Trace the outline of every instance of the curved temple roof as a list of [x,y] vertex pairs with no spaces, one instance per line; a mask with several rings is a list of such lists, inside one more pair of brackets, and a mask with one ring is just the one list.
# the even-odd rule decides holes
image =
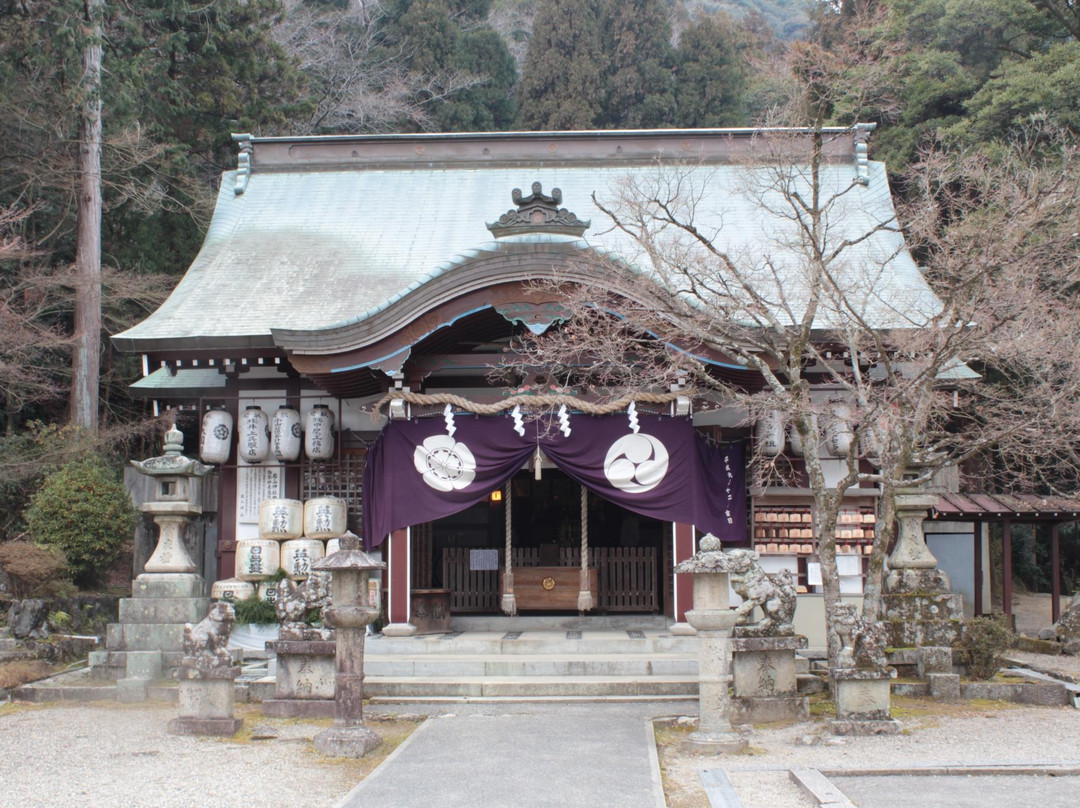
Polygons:
[[[626,184],[670,183],[672,172],[680,172],[682,204],[694,199],[695,224],[724,249],[761,273],[761,286],[798,309],[801,274],[797,232],[782,215],[783,197],[763,186],[776,168],[750,159],[767,139],[789,131],[690,130],[649,132],[510,133],[325,138],[241,138],[241,169],[224,173],[214,216],[204,243],[193,264],[166,302],[143,322],[112,338],[122,351],[273,347],[275,334],[346,329],[369,318],[471,262],[498,252],[530,254],[542,243],[589,258],[615,254],[642,271],[650,271],[639,244],[615,227],[592,199],[611,205]],[[871,324],[880,327],[916,326],[939,306],[895,229],[893,208],[884,166],[865,159],[865,127],[827,132],[829,157],[821,172],[826,192],[836,196],[830,223],[837,239],[855,240],[839,273]],[[566,234],[509,236],[496,242],[487,227],[511,207],[511,190],[527,191],[534,182],[563,191],[561,205],[591,225],[581,238]]]

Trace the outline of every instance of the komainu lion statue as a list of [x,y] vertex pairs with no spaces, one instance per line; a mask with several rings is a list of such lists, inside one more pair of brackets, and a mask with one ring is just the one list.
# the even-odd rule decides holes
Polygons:
[[877,670],[885,670],[887,665],[886,650],[887,636],[883,625],[879,622],[871,623],[860,617],[856,605],[842,602],[835,607],[834,621],[832,629],[837,637],[841,647],[838,657],[838,667]]
[[201,668],[220,667],[230,667],[233,663],[231,655],[227,648],[232,628],[235,621],[235,611],[231,604],[224,602],[217,602],[212,605],[206,617],[196,625],[189,623],[185,624],[183,642],[183,648],[186,656],[194,660],[196,666]]
[[731,587],[743,600],[736,610],[739,620],[744,623],[749,618],[755,607],[760,607],[764,617],[756,623],[746,625],[739,633],[761,636],[793,635],[793,620],[796,603],[796,589],[791,573],[786,569],[774,574],[766,574],[758,562],[758,553],[748,549],[734,549],[726,552]]
[[276,606],[277,617],[281,626],[280,635],[281,640],[296,640],[315,641],[332,639],[333,633],[329,628],[317,628],[308,624],[307,620],[316,611],[321,619],[327,607],[331,606],[330,583],[330,574],[325,572],[313,572],[302,584],[287,579],[282,582]]

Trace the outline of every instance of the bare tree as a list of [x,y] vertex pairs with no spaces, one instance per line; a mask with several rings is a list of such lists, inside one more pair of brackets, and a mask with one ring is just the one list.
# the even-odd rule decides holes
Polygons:
[[418,129],[429,128],[431,111],[437,104],[485,81],[485,77],[461,71],[445,70],[429,74],[410,71],[407,67],[410,55],[405,45],[389,46],[382,36],[383,11],[376,0],[355,2],[342,9],[319,9],[298,0],[285,0],[286,12],[273,35],[312,80],[314,110],[306,128],[312,132],[356,133],[393,131],[405,124]]
[[[1075,147],[1058,142],[1056,151],[1020,143],[994,159],[973,155],[928,154],[912,183],[924,191],[903,211],[911,245],[924,260],[923,281],[904,244],[900,223],[891,215],[868,216],[862,208],[867,194],[887,194],[883,169],[869,179],[835,165],[835,144],[853,135],[821,128],[759,137],[736,187],[724,184],[732,174],[704,165],[664,165],[632,176],[597,205],[638,248],[635,271],[618,261],[593,270],[594,284],[559,286],[577,316],[563,328],[521,345],[516,367],[549,367],[562,384],[614,397],[635,389],[666,389],[680,379],[744,414],[747,424],[776,416],[789,424],[803,456],[799,468],[758,440],[754,463],[758,485],[779,479],[807,486],[813,499],[827,620],[839,602],[835,535],[845,496],[854,485],[880,489],[878,524],[864,600],[865,617],[879,619],[887,547],[894,536],[896,495],[976,456],[994,457],[1000,484],[1067,485],[1076,481],[1080,402],[1080,311],[1075,294],[1080,218],[1073,203],[1080,191],[1080,163]],[[735,194],[766,224],[756,243],[734,241],[723,231],[733,210],[716,210]],[[715,374],[703,358],[711,354],[754,370],[762,388]]]

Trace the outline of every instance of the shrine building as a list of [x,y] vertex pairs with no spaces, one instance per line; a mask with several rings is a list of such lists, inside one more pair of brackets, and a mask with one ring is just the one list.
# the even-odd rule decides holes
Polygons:
[[[188,439],[217,470],[217,513],[199,558],[208,582],[234,576],[238,543],[258,538],[259,506],[266,499],[344,498],[350,529],[389,564],[384,579],[387,633],[409,634],[429,619],[433,603],[453,615],[518,613],[655,614],[679,623],[691,605],[691,576],[673,574],[674,565],[694,554],[698,537],[711,532],[729,546],[754,546],[767,572],[790,568],[809,599],[818,588],[810,491],[796,487],[748,491],[745,469],[755,435],[745,413],[708,394],[682,389],[647,390],[613,403],[583,390],[560,390],[542,371],[507,383],[492,376],[521,336],[558,328],[570,314],[553,291],[537,292],[536,281],[589,282],[592,267],[618,265],[637,275],[649,275],[649,260],[600,207],[626,179],[675,166],[695,172],[699,228],[731,255],[757,250],[789,225],[738,192],[747,172],[761,170],[751,158],[755,142],[771,133],[752,129],[391,135],[271,138],[238,136],[238,169],[224,173],[205,243],[170,297],[144,321],[112,338],[117,349],[142,356],[143,376],[131,389],[158,413],[171,408]],[[823,183],[832,194],[850,188],[846,214],[854,231],[869,232],[895,217],[884,164],[866,158],[867,125],[827,131]],[[887,271],[873,274],[875,289],[855,289],[888,300],[899,317],[936,301],[897,232],[881,228],[855,249],[869,261],[887,254]],[[837,537],[842,592],[858,596],[874,531],[876,489],[849,491]],[[750,391],[761,388],[761,376],[720,353],[701,349],[700,359],[724,382]]]

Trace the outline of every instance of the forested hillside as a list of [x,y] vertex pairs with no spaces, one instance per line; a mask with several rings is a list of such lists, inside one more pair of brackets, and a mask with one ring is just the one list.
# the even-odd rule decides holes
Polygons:
[[[886,160],[898,180],[929,143],[982,149],[988,159],[1017,137],[1036,144],[1070,142],[1080,123],[1080,7],[1071,0],[849,0],[809,3],[790,0],[146,0],[0,0],[0,434],[0,510],[15,515],[27,482],[57,461],[51,451],[63,442],[50,427],[68,421],[76,311],[77,203],[85,198],[87,123],[101,100],[101,334],[115,333],[152,311],[186,268],[202,240],[219,174],[236,163],[231,133],[339,133],[546,129],[748,126],[793,121],[793,109],[817,125],[877,122],[871,155]],[[102,342],[100,418],[104,435],[145,417],[123,392],[138,370]]]

